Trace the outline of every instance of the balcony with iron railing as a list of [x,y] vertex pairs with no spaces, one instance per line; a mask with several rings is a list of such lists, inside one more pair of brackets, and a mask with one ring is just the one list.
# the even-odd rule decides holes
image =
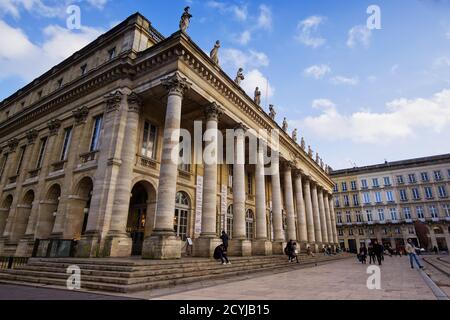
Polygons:
[[81,164],[85,164],[89,162],[93,162],[93,161],[97,160],[97,158],[98,150],[94,150],[96,151],[92,151],[85,153],[84,153],[79,156],[80,158]]
[[154,159],[148,157],[142,156],[144,155],[137,154],[136,157],[136,164],[141,167],[155,169],[155,171],[158,167],[159,162]]
[[67,160],[63,160],[61,161],[55,162],[51,164],[52,172],[63,171],[67,162]]

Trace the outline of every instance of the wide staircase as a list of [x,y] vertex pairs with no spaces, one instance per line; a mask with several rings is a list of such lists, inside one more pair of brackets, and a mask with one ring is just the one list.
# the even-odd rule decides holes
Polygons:
[[58,286],[66,288],[66,282],[70,275],[67,271],[68,266],[77,265],[81,271],[81,289],[125,293],[154,289],[202,281],[229,277],[266,271],[281,272],[346,258],[352,256],[343,252],[337,255],[327,256],[318,253],[315,257],[299,255],[300,263],[289,263],[286,256],[277,255],[271,256],[230,257],[231,264],[223,265],[212,259],[198,258],[184,258],[173,261],[157,261],[128,258],[130,259],[98,258],[87,259],[75,258],[31,258],[26,265],[22,265],[12,269],[0,270],[0,282],[7,283]]

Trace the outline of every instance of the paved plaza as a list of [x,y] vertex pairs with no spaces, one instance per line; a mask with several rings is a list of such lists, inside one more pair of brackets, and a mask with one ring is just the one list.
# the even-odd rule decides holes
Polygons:
[[[432,291],[423,279],[417,269],[410,269],[408,257],[386,257],[384,263],[381,267],[381,290],[367,290],[366,282],[369,276],[366,272],[367,265],[362,265],[355,259],[347,259],[313,267],[277,274],[261,276],[241,281],[224,281],[218,285],[160,296],[154,298],[177,300],[189,299],[200,300],[204,299],[243,300],[247,299],[270,300],[311,299],[340,300],[371,299],[375,300],[386,299],[404,299],[435,300],[436,298]],[[140,293],[132,296],[143,298],[149,298],[156,293]]]

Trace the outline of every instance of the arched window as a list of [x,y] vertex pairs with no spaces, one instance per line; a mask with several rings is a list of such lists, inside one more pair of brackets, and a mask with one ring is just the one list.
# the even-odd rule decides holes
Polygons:
[[226,225],[227,229],[227,233],[230,239],[232,238],[233,222],[233,205],[229,205],[228,209],[227,210]]
[[442,229],[439,227],[435,227],[433,228],[434,234],[442,234],[444,233]]
[[181,238],[184,242],[187,238],[188,222],[188,215],[190,208],[190,203],[188,195],[184,192],[178,192],[176,195],[175,218],[174,216],[174,230],[177,236]]
[[246,237],[248,240],[252,240],[254,237],[254,218],[253,211],[250,209],[249,208],[246,212]]

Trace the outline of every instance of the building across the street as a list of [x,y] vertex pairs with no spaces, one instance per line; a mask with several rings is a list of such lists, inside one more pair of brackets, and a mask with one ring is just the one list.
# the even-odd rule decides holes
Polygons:
[[441,155],[393,162],[386,162],[382,164],[332,171],[331,175],[335,183],[334,190],[334,202],[338,235],[340,246],[353,252],[359,251],[360,245],[374,239],[393,248],[401,249],[409,237],[419,246],[427,250],[432,250],[436,247],[441,251],[447,251],[450,246],[450,154]]
[[[303,248],[309,245],[315,250],[326,245],[337,246],[336,224],[334,220],[332,194],[333,183],[322,160],[294,136],[287,135],[287,122],[281,128],[275,121],[274,107],[268,115],[259,104],[258,94],[250,98],[240,86],[241,74],[234,81],[221,69],[217,57],[217,49],[208,57],[186,33],[190,15],[184,12],[179,31],[166,38],[157,31],[146,18],[136,13],[0,103],[0,256],[37,256],[120,257],[140,254],[145,258],[166,259],[179,258],[192,238],[194,256],[211,256],[223,229],[230,235],[229,255],[265,255],[282,252],[285,241],[295,239]],[[235,158],[247,159],[246,163],[223,163],[195,161],[178,164],[171,160],[172,153],[189,153],[183,148],[178,148],[178,140],[189,146],[200,145],[216,154],[225,149],[216,138],[201,140],[203,131],[217,128],[215,135],[228,129],[240,129],[231,137]],[[279,160],[274,163],[276,169],[272,175],[264,175],[263,153],[250,148],[253,135],[259,128],[271,133],[279,131]],[[272,156],[277,153],[272,140],[257,138],[260,146],[266,143]],[[200,141],[186,141],[178,129],[183,129],[193,137],[200,132]],[[189,154],[193,160],[202,160],[193,147]],[[252,164],[249,160],[253,155],[259,160]]]

